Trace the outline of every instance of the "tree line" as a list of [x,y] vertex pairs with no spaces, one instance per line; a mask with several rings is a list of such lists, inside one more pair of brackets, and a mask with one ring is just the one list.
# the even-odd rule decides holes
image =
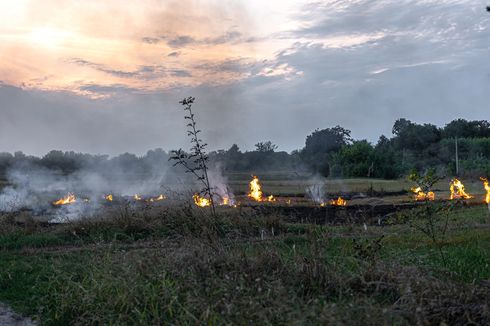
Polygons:
[[[253,151],[241,151],[236,143],[226,150],[219,150],[209,153],[209,158],[212,163],[218,165],[226,172],[291,171],[317,173],[327,177],[364,177],[393,179],[406,175],[413,170],[423,171],[428,168],[438,169],[441,174],[455,175],[455,143],[457,138],[458,145],[460,174],[477,176],[490,175],[490,123],[484,120],[478,121],[468,121],[464,119],[454,120],[441,128],[431,124],[418,124],[403,118],[394,122],[391,138],[381,135],[375,145],[366,140],[354,140],[351,136],[351,131],[340,126],[316,130],[306,137],[305,146],[290,153],[279,151],[277,146],[270,141],[258,142]],[[124,173],[143,173],[148,170],[154,170],[155,166],[169,167],[172,163],[168,161],[171,155],[161,149],[149,150],[145,155],[139,157],[133,154],[125,153],[115,157],[58,151],[54,150],[42,157],[28,156],[21,152],[11,153],[0,153],[0,175],[4,175],[10,167],[25,164],[33,165],[59,171],[65,174],[73,173],[82,168],[104,169],[109,171],[116,166]]]

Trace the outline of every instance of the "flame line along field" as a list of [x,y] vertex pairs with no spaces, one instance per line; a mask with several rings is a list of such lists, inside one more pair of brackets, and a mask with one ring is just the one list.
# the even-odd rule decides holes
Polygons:
[[[277,198],[272,195],[267,196],[263,195],[262,186],[258,177],[254,175],[252,179],[249,183],[249,191],[246,197],[256,203],[273,203],[278,206],[283,205],[296,205],[300,203],[295,200],[292,202],[291,198],[285,199]],[[115,195],[111,194],[107,194],[100,198],[91,199],[80,197],[71,192],[65,196],[50,203],[55,207],[61,207],[76,204],[89,203],[92,201],[99,201],[114,202],[119,201]],[[215,196],[211,199],[202,197],[196,193],[192,198],[195,205],[199,207],[209,207],[214,201],[219,206],[237,207],[241,205],[252,206],[251,203],[235,203],[235,198],[231,199],[227,196]],[[459,179],[455,178],[450,181],[450,195],[449,200],[454,200],[458,199],[467,200],[475,197],[467,193],[463,184]],[[411,188],[411,192],[414,192],[414,201],[435,201],[435,193],[432,191],[425,191],[424,192],[420,186]],[[162,194],[154,196],[143,196],[136,194],[130,198],[135,202],[150,203],[160,202],[168,198]],[[329,200],[314,201],[321,207],[332,206],[347,206],[347,200],[339,196],[338,198]],[[484,201],[488,206],[490,211],[490,187],[488,179],[481,177],[486,194],[484,196]],[[126,201],[128,197],[119,196]]]

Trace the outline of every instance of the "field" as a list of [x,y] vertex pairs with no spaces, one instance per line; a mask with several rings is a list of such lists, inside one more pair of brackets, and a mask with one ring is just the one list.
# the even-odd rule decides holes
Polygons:
[[[466,182],[467,190],[475,196],[471,201],[420,203],[415,208],[408,192],[412,184],[403,180],[327,180],[325,186],[331,198],[341,194],[350,199],[346,207],[320,207],[304,198],[305,180],[300,176],[272,174],[262,176],[263,193],[276,195],[277,202],[255,205],[245,202],[237,208],[219,207],[215,216],[209,208],[197,208],[191,203],[147,205],[126,203],[106,206],[98,216],[63,224],[50,224],[25,212],[2,213],[0,220],[0,301],[46,325],[89,324],[147,325],[152,324],[316,324],[383,325],[490,323],[488,299],[490,292],[490,211],[481,203],[483,194],[480,181]],[[227,175],[240,201],[244,201],[249,175]],[[448,179],[435,185],[437,198],[448,199]],[[374,210],[385,205],[390,211]]]
[[[16,214],[3,214],[0,219],[0,301],[7,303],[17,311],[48,325],[89,324],[147,325],[152,324],[315,324],[384,325],[490,323],[488,300],[490,293],[490,214],[485,205],[450,205],[446,203],[431,203],[415,209],[395,212],[381,224],[348,222],[331,224],[297,223],[270,204],[267,212],[247,207],[237,209],[219,208],[215,217],[208,208],[200,209],[191,205],[142,207],[122,205],[93,218],[65,224],[46,224],[25,216],[21,222]],[[328,181],[331,192],[356,191],[364,191],[372,186],[377,191],[398,192],[411,186],[401,181],[376,181],[348,180],[342,182]],[[292,180],[263,181],[264,192],[278,194],[300,193],[301,182]],[[428,224],[435,230],[433,239],[416,228]],[[244,186],[246,181],[230,178],[234,186]],[[427,209],[445,207],[431,216]]]

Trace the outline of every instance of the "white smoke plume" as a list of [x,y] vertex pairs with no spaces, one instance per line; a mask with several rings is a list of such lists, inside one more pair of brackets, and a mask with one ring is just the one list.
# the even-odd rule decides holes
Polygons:
[[212,190],[213,194],[213,199],[215,203],[222,203],[225,198],[229,199],[228,200],[227,204],[232,206],[236,203],[234,194],[232,190],[228,185],[227,179],[223,174],[221,165],[217,164],[211,167],[208,171],[208,176],[210,183],[213,188]]
[[308,181],[308,184],[305,189],[306,195],[313,201],[318,204],[322,204],[326,202],[326,196],[325,181],[324,177],[316,176],[314,177]]
[[[111,164],[110,168],[89,166],[83,167],[68,175],[32,164],[20,164],[9,169],[6,176],[8,185],[0,191],[0,212],[12,212],[24,209],[32,211],[33,215],[51,215],[57,221],[71,220],[83,217],[89,217],[97,213],[105,201],[105,195],[111,194],[116,198],[124,198],[138,194],[144,198],[158,196],[164,192],[163,188],[168,179],[174,183],[175,175],[169,175],[169,167],[167,162],[159,160],[150,161],[143,164],[141,173],[128,172],[127,168],[121,164]],[[75,203],[55,208],[53,202],[65,196],[70,193],[74,194],[77,199]]]

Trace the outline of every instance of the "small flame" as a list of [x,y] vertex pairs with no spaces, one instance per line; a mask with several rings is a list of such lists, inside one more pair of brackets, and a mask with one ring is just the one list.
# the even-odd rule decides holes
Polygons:
[[58,205],[56,206],[72,204],[76,202],[76,198],[74,194],[70,193],[66,196],[58,200],[53,202],[53,205]]
[[421,187],[415,187],[410,190],[414,193],[415,193],[415,200],[418,201],[422,201],[426,200],[433,201],[435,200],[435,193],[431,191],[430,191],[426,193],[422,191]]
[[271,202],[275,202],[276,200],[276,198],[272,195],[271,195],[267,197],[267,201]]
[[227,198],[226,196],[222,198],[221,206],[222,205],[229,205],[230,200],[228,196]]
[[162,194],[161,194],[157,197],[153,197],[148,200],[150,202],[162,201],[166,199],[166,198],[167,197]]
[[456,198],[468,199],[473,198],[473,197],[465,192],[464,187],[464,186],[461,181],[455,178],[456,179],[453,179],[450,185],[450,193],[451,191],[450,199],[452,200]]
[[211,200],[200,196],[197,194],[196,193],[193,197],[194,201],[195,204],[200,207],[206,207],[211,205]]
[[143,199],[137,194],[136,193],[133,197],[133,199],[137,201],[141,201]]
[[339,196],[336,200],[334,199],[333,198],[330,202],[331,205],[338,206],[345,206],[347,205],[347,201],[343,199],[343,198]]
[[320,203],[321,208],[322,207],[325,207],[327,204],[324,202]]
[[109,194],[105,196],[105,198],[107,201],[111,201],[112,203],[113,199],[113,195],[111,194]]
[[488,179],[481,177],[480,179],[483,181],[484,187],[486,191],[486,196],[485,201],[489,206],[489,211],[490,209],[490,185]]

